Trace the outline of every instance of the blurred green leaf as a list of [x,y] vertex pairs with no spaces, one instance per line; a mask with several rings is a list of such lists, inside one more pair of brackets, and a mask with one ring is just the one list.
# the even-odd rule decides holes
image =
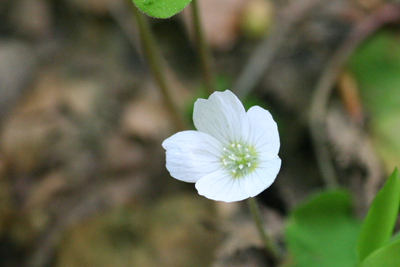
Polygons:
[[349,62],[348,66],[350,70],[354,75],[358,83],[361,99],[364,107],[369,119],[369,127],[375,146],[381,155],[389,170],[391,170],[397,165],[400,160],[400,137],[398,133],[400,130],[400,47],[400,33],[388,30],[382,30],[373,36],[363,44],[359,48],[352,56]]
[[390,175],[385,184],[375,197],[371,204],[367,215],[362,225],[360,235],[357,241],[357,254],[359,262],[361,262],[369,256],[373,252],[388,243],[392,235],[397,216],[399,210],[400,194],[400,182],[397,167],[391,175]]
[[400,239],[397,239],[397,240],[379,249],[374,252],[362,262],[361,267],[398,267],[400,264]]
[[359,222],[352,217],[352,208],[349,194],[344,191],[327,191],[312,197],[293,211],[289,218],[285,234],[288,248],[294,262],[291,266],[296,267],[352,267],[356,266],[357,260],[355,248],[360,226]]
[[192,1],[190,0],[133,0],[134,4],[143,12],[150,16],[157,18],[168,18],[178,13]]

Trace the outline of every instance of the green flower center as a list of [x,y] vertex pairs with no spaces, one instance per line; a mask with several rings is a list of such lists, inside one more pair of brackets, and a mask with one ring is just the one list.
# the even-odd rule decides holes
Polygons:
[[239,178],[244,176],[253,170],[256,166],[257,160],[257,156],[254,150],[250,147],[246,145],[243,145],[239,143],[233,143],[227,147],[223,147],[223,156],[221,161],[225,169],[226,169],[231,173],[234,178]]

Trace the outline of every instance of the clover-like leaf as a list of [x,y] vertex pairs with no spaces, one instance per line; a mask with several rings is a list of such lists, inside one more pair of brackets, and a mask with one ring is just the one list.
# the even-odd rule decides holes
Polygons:
[[133,0],[134,4],[143,12],[152,17],[159,18],[168,18],[178,13],[184,9],[192,0]]

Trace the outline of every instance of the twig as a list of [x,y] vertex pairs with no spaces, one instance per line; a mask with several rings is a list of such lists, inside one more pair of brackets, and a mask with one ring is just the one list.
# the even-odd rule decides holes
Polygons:
[[400,20],[400,7],[393,4],[385,4],[363,20],[356,24],[346,40],[333,56],[318,82],[311,103],[309,118],[309,125],[313,141],[318,164],[322,174],[326,186],[331,187],[337,187],[338,183],[333,164],[330,158],[330,154],[326,142],[326,130],[325,119],[327,112],[328,102],[338,76],[344,64],[355,49],[365,38],[369,36],[384,24]]
[[205,84],[206,89],[209,95],[213,93],[216,89],[215,80],[212,69],[212,64],[210,51],[205,39],[201,25],[201,24],[197,0],[192,0],[192,15],[196,41],[199,55],[201,68],[203,77]]
[[241,74],[237,80],[233,85],[231,89],[239,98],[245,98],[258,83],[263,75],[272,64],[279,50],[287,39],[290,33],[293,29],[312,9],[314,7],[322,2],[321,0],[310,0],[306,1],[293,1],[291,5],[282,13],[280,18],[277,19],[278,22],[274,23],[272,31],[266,35],[263,41],[258,46],[246,64]]
[[[102,183],[95,185],[89,182],[85,184],[80,185],[80,189],[74,188],[74,194],[69,198],[61,200],[57,199],[57,212],[51,224],[47,227],[45,232],[39,239],[35,241],[35,246],[32,255],[28,255],[27,261],[25,266],[30,267],[37,267],[48,266],[53,258],[56,250],[59,246],[66,231],[70,230],[72,226],[77,225],[85,219],[98,214],[102,211],[109,210],[126,202],[126,198],[139,197],[134,194],[140,191],[144,185],[141,179],[124,179],[126,180],[113,181],[109,183]],[[118,196],[112,194],[113,189],[118,186]]]

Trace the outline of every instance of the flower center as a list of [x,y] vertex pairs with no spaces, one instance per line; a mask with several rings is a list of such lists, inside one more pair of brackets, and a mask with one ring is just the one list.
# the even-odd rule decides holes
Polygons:
[[225,168],[232,174],[234,178],[242,177],[247,174],[254,169],[257,161],[256,153],[251,147],[243,145],[239,143],[233,143],[227,147],[223,147],[223,156],[221,160]]

